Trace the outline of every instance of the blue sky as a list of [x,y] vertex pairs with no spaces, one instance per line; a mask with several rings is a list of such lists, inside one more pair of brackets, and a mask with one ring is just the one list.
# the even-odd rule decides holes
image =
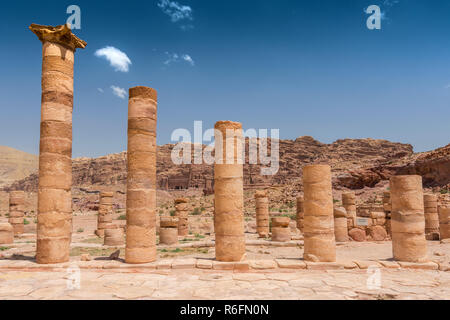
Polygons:
[[[73,31],[88,43],[87,49],[76,52],[75,73],[75,98],[73,124],[73,155],[94,157],[126,150],[127,99],[122,90],[138,85],[151,86],[159,91],[158,144],[170,143],[171,132],[179,127],[193,130],[194,120],[203,120],[205,128],[211,128],[217,120],[231,120],[243,122],[244,128],[279,128],[281,138],[290,140],[307,134],[327,144],[342,138],[376,138],[412,144],[416,151],[426,151],[449,144],[450,138],[450,1],[380,0],[319,0],[315,1],[273,0],[210,0],[96,1],[43,1],[7,1],[0,12],[2,48],[0,52],[0,144],[37,154],[39,145],[41,45],[37,38],[27,27],[32,23],[58,25],[67,22],[67,6],[75,4],[81,8],[81,30]],[[363,11],[370,5],[379,5],[383,11],[382,30],[367,30],[366,21],[369,16]],[[131,64],[122,59],[114,67],[97,51],[111,46],[125,54]]]

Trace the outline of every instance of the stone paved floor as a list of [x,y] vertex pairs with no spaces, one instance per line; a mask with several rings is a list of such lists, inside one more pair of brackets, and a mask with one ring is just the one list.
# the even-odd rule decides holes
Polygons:
[[[340,300],[351,299],[443,299],[450,300],[450,273],[437,271],[380,269],[380,278],[376,271],[358,270],[336,270],[330,271],[301,270],[286,273],[276,272],[258,272],[241,273],[193,270],[176,270],[145,273],[117,273],[82,270],[79,278],[75,269],[64,272],[33,272],[3,271],[0,275],[0,299],[119,299],[185,299],[189,300],[202,299],[233,300],[298,299],[315,300],[336,299]],[[377,279],[381,280],[381,287],[377,287]]]

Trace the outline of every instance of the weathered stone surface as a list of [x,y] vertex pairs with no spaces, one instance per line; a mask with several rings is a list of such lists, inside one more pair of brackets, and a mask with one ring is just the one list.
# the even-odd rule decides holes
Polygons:
[[15,243],[14,242],[14,229],[12,225],[8,223],[0,223],[0,245],[11,244]]
[[229,121],[220,121],[215,124],[216,147],[214,171],[214,188],[215,196],[214,207],[215,205],[214,219],[216,260],[226,262],[235,262],[240,261],[244,258],[245,254],[244,219],[243,206],[243,159],[239,158],[240,154],[238,149],[243,147],[242,142],[242,124]]
[[382,241],[386,240],[388,236],[385,228],[382,227],[378,225],[377,225],[369,228],[369,232],[370,236],[373,241]]
[[358,242],[362,242],[366,241],[366,235],[365,231],[358,228],[354,228],[349,231],[349,235],[353,240]]
[[[72,226],[72,210],[71,205],[72,169],[72,119],[73,97],[73,75],[74,53],[77,48],[84,48],[87,43],[74,36],[67,25],[54,27],[32,24],[29,29],[36,34],[43,44],[41,118],[40,152],[39,159],[38,215],[36,259],[39,264],[61,263],[69,261],[69,256]],[[52,102],[47,98],[52,96]],[[67,96],[72,98],[65,100]]]
[[333,207],[332,189],[331,180],[331,170],[330,166],[324,165],[311,165],[303,168],[304,200],[304,259],[308,261],[314,261],[317,259],[321,262],[336,262],[335,239],[334,230]]
[[422,180],[421,176],[396,176],[391,178],[390,185],[391,189],[392,215],[391,223],[393,254],[395,260],[407,262],[422,262],[427,261],[427,245],[425,237],[425,225]]
[[129,90],[128,127],[128,140],[127,167],[128,171],[127,182],[127,219],[125,259],[127,263],[136,264],[152,262],[156,260],[156,132],[157,110],[157,91],[147,87],[134,87]]
[[70,28],[67,24],[55,27],[51,26],[47,26],[35,24],[31,24],[29,28],[34,33],[35,33],[42,42],[42,43],[46,43],[46,42],[59,44],[70,49],[71,51],[75,51],[78,48],[84,49],[86,47],[87,43],[77,37],[72,33]]

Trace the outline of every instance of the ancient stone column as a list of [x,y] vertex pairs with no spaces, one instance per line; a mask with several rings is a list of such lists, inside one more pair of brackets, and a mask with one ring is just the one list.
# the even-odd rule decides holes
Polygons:
[[245,256],[245,247],[243,203],[243,165],[242,156],[239,152],[242,146],[242,124],[228,121],[221,121],[216,123],[215,128],[215,143],[216,149],[215,153],[216,159],[214,169],[215,185],[214,189],[215,199],[214,203],[215,207],[214,224],[215,228],[215,244],[216,258],[218,261],[231,262],[241,261]]
[[256,209],[256,216],[257,232],[259,237],[263,238],[268,237],[270,231],[269,228],[269,200],[265,191],[256,191],[255,195]]
[[113,206],[113,202],[114,192],[101,192],[99,201],[98,220],[98,224],[96,233],[98,236],[103,237],[106,229],[115,229],[115,227],[112,223]]
[[347,193],[343,193],[342,196],[342,203],[344,208],[346,209],[348,222],[347,222],[349,230],[355,227],[356,227],[357,210],[356,205],[356,196],[354,192],[349,192]]
[[188,204],[188,200],[184,198],[180,198],[175,200],[176,217],[178,218],[178,236],[187,236],[189,233],[189,223],[188,221],[189,217]]
[[387,234],[390,235],[391,235],[391,213],[392,209],[391,200],[390,191],[385,191],[383,194],[383,205],[384,211],[386,215],[386,223],[385,225]]
[[111,227],[107,229],[104,229],[104,245],[107,246],[120,246],[124,244],[124,232],[123,228],[119,228],[118,226],[114,225],[111,224]]
[[441,240],[446,239],[450,239],[450,207],[440,206],[439,209],[439,218],[440,234],[440,238]]
[[[430,194],[424,194],[424,204],[425,226],[425,234],[439,234],[439,226],[438,203],[438,199],[436,195]],[[438,240],[440,239],[435,239]]]
[[332,192],[331,175],[331,167],[327,165],[311,165],[303,168],[304,202],[304,260],[316,262],[336,262],[336,256],[334,226],[334,213]]
[[0,245],[11,244],[15,243],[14,242],[14,231],[13,226],[9,223],[0,223]]
[[397,176],[391,177],[390,182],[392,208],[391,219],[392,239],[393,255],[395,260],[409,262],[423,262],[427,260],[427,245],[424,232],[425,230],[425,225],[422,180],[421,176],[409,175],[405,176]]
[[136,87],[129,90],[128,129],[128,161],[127,168],[128,172],[127,183],[127,217],[125,262],[133,264],[152,262],[156,260],[156,136],[157,114],[157,90],[145,87]]
[[272,218],[272,225],[271,229],[272,235],[272,241],[282,242],[286,242],[291,240],[291,231],[289,226],[290,224],[290,218],[286,217],[276,217]]
[[178,243],[178,227],[179,223],[178,218],[170,217],[161,217],[160,221],[159,242],[161,244],[169,245],[173,245]]
[[22,191],[11,191],[9,199],[9,222],[12,226],[14,230],[14,235],[24,234],[24,219],[25,193]]
[[297,211],[296,210],[297,215],[296,217],[297,219],[297,228],[302,232],[303,232],[304,222],[304,197],[302,196],[298,196],[297,199],[297,207],[296,205]]
[[349,240],[348,233],[347,218],[347,214],[345,208],[335,208],[334,211],[334,229],[336,242],[346,242]]
[[41,264],[59,263],[69,261],[69,256],[72,227],[72,198],[71,194],[72,180],[72,127],[74,54],[77,48],[85,48],[86,43],[75,36],[67,25],[53,27],[33,24],[29,27],[43,43],[42,84],[41,129],[40,138],[39,173],[38,198],[37,247],[36,258],[37,262]]

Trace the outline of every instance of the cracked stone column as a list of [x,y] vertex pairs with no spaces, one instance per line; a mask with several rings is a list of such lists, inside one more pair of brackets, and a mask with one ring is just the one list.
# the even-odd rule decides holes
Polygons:
[[86,43],[73,34],[68,26],[64,25],[55,27],[32,24],[29,29],[36,34],[43,44],[41,117],[40,139],[38,202],[37,242],[36,259],[39,264],[60,263],[69,261],[69,257],[72,227],[72,198],[71,194],[72,180],[72,125],[74,54],[77,48],[86,48]]
[[98,223],[97,230],[96,234],[101,237],[103,237],[106,229],[115,229],[115,226],[112,225],[113,203],[114,192],[102,192],[100,194],[98,214]]
[[269,200],[267,196],[267,191],[256,191],[255,195],[256,209],[256,214],[257,232],[260,238],[264,238],[269,236]]
[[391,221],[392,238],[393,256],[395,260],[407,262],[422,262],[427,261],[427,243],[425,237],[424,201],[422,185],[422,177],[415,175],[392,176],[390,180],[391,200],[392,204]]
[[173,245],[178,243],[178,231],[179,219],[175,217],[166,217],[162,216],[160,219],[159,244],[169,245]]
[[315,262],[336,262],[336,248],[334,229],[334,213],[332,192],[331,173],[331,167],[327,165],[311,165],[303,168],[304,202],[304,260]]
[[178,218],[178,236],[187,236],[189,233],[189,225],[188,220],[189,216],[188,209],[188,200],[184,198],[180,198],[175,200],[176,217]]
[[296,210],[297,214],[296,219],[297,217],[297,227],[303,234],[304,222],[304,197],[302,196],[298,196],[296,200],[297,200]]
[[334,226],[335,236],[336,242],[348,242],[349,240],[348,234],[347,215],[345,208],[335,208],[334,211]]
[[276,217],[272,218],[272,225],[271,229],[272,235],[272,241],[281,242],[286,242],[291,240],[290,219],[291,218],[285,217]]
[[214,189],[215,199],[214,203],[215,207],[214,221],[215,233],[215,244],[216,260],[226,262],[237,262],[243,260],[245,256],[244,216],[243,211],[243,160],[240,151],[242,147],[242,124],[229,121],[220,121],[215,124],[215,140],[216,148],[215,155],[216,159],[214,169],[215,186]]
[[450,239],[450,207],[442,206],[440,206],[439,209],[440,230],[440,238],[441,240],[446,239]]
[[156,260],[156,137],[157,115],[157,91],[147,87],[136,87],[129,90],[128,126],[127,181],[127,199],[126,204],[127,210],[126,246],[125,259],[127,263],[136,264],[152,262]]
[[12,226],[14,231],[14,235],[19,235],[24,233],[24,217],[25,193],[22,191],[11,191],[9,195],[9,222]]
[[430,194],[424,194],[424,204],[425,226],[425,234],[439,234],[439,227],[438,204],[438,199],[436,195]]
[[346,210],[347,216],[348,221],[347,222],[348,228],[349,230],[355,227],[356,227],[357,210],[356,205],[356,196],[354,192],[348,192],[342,194],[342,202],[343,206]]

